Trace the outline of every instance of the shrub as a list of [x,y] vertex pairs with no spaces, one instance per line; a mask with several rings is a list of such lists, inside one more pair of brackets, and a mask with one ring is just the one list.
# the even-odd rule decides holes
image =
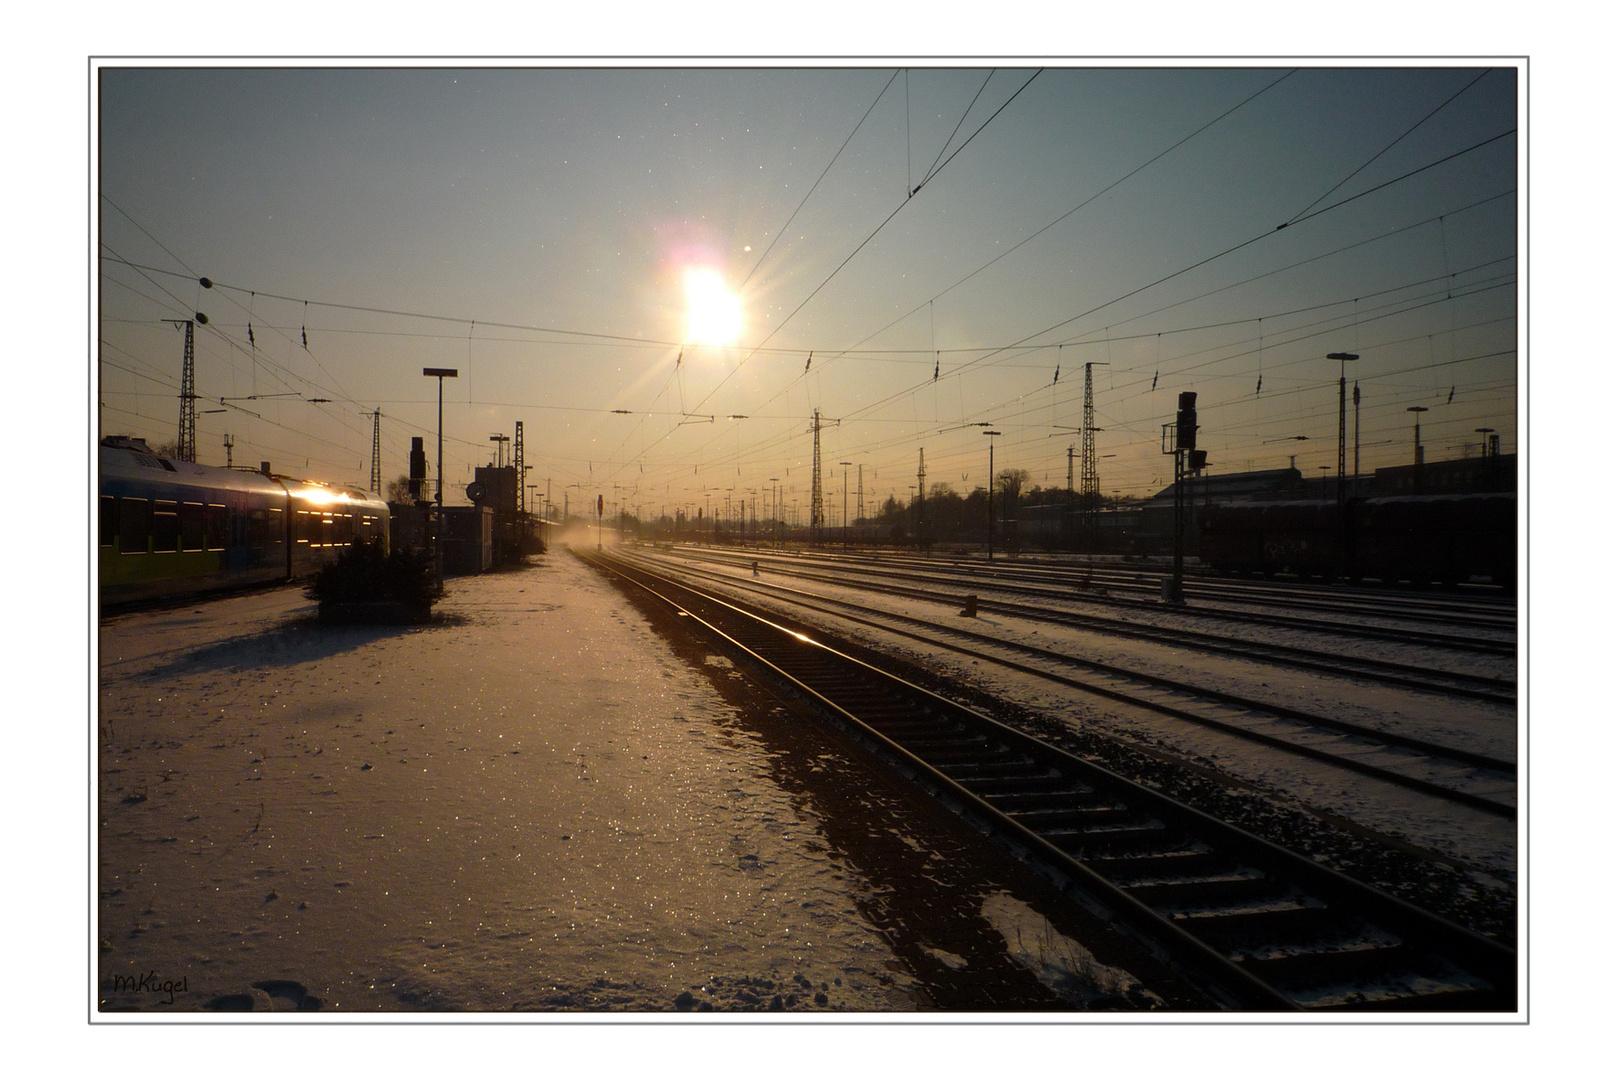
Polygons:
[[384,554],[383,546],[378,540],[354,545],[336,560],[323,567],[310,582],[306,594],[312,599],[326,603],[385,601],[413,604],[430,603],[442,597],[443,587],[435,578],[432,553],[410,549]]

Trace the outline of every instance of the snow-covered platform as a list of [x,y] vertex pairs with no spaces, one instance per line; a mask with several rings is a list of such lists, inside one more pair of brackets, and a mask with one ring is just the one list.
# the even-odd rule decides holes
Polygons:
[[[780,755],[743,724],[710,675],[729,676],[718,656],[705,671],[677,654],[626,598],[564,550],[524,570],[452,581],[437,624],[413,628],[320,626],[302,592],[293,588],[111,618],[99,627],[98,971],[101,1009],[538,1010],[912,1009],[929,999],[895,951],[898,940],[965,978],[975,960],[952,941],[915,941],[873,921],[892,886],[862,871],[827,836],[815,807],[784,783]],[[1044,922],[1020,898],[992,887],[975,896],[952,887],[989,927],[998,963],[1022,962],[1032,986],[1070,984],[1072,1003],[1139,988]],[[927,848],[885,826],[897,850]]]
[[[669,651],[621,596],[564,552],[524,571],[452,581],[440,624],[416,629],[320,627],[311,605],[296,588],[111,619],[100,630],[99,939],[103,998],[109,1006],[159,1007],[171,995],[150,990],[154,982],[180,986],[173,1008],[296,1006],[312,995],[326,1009],[670,1009],[693,984],[713,988],[692,1004],[765,1007],[776,994],[848,1009],[904,1005],[885,944],[855,913],[854,888],[769,776],[765,756],[726,728],[732,710],[703,676]],[[153,973],[142,989],[115,988],[114,977]]]

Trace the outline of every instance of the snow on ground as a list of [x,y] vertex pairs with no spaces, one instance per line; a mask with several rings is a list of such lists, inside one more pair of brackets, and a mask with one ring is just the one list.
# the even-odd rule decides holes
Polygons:
[[892,1009],[914,1007],[910,978],[857,908],[867,885],[819,838],[818,822],[771,780],[769,758],[706,679],[670,651],[626,600],[564,552],[526,571],[452,581],[441,624],[415,628],[319,627],[302,593],[289,589],[107,619],[99,627],[99,805],[96,835],[98,971],[102,1009],[309,1008],[360,1010],[772,1008]]
[[[1030,675],[995,669],[947,650],[839,622],[750,592],[748,598],[776,608],[786,615],[844,636],[864,638],[945,676],[969,682],[1008,701],[1057,717],[1069,724],[1160,746],[1302,803],[1510,879],[1518,872],[1517,824],[1311,760],[1250,743],[1179,720],[1082,693]],[[970,630],[1209,687],[1334,718],[1380,727],[1514,759],[1518,728],[1515,709],[1382,687],[1329,676],[1115,637],[1102,633],[1054,627],[982,612],[977,618],[960,620]],[[789,587],[892,612],[937,619],[953,614],[946,606],[788,578],[776,579]],[[725,572],[745,588],[754,584],[751,573],[739,567]],[[662,556],[715,571],[709,562],[683,558],[678,550]],[[772,583],[770,563],[761,563],[761,583]]]

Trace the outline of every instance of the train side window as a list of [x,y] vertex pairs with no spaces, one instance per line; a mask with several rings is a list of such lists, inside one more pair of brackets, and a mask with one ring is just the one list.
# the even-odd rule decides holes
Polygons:
[[203,549],[205,537],[205,512],[203,504],[188,502],[180,504],[179,518],[181,551],[198,551]]
[[273,545],[284,543],[285,537],[285,530],[283,520],[283,511],[279,508],[268,508],[267,529],[265,537],[266,542]]
[[149,509],[147,500],[127,497],[119,499],[119,549],[122,554],[146,553],[148,549]]
[[205,544],[208,550],[222,550],[226,548],[229,534],[227,508],[220,504],[207,504],[206,511]]
[[177,502],[168,500],[155,500],[153,504],[151,526],[154,552],[174,552],[178,550],[179,538],[179,519]]
[[99,547],[109,547],[115,544],[117,535],[116,500],[114,496],[99,496]]

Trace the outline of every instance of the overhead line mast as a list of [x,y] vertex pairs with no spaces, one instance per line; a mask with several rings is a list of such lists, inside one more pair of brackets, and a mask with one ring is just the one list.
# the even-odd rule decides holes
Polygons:
[[923,531],[923,519],[925,504],[925,481],[926,475],[924,453],[924,448],[919,446],[919,460],[917,476],[918,485],[917,508],[917,536],[921,538]]
[[1085,517],[1088,544],[1094,542],[1097,509],[1100,502],[1100,488],[1095,440],[1095,432],[1101,430],[1095,426],[1092,373],[1093,364],[1107,366],[1108,362],[1088,361],[1085,365],[1085,375],[1082,424],[1081,504]]
[[375,493],[382,494],[381,479],[380,434],[380,410],[374,410],[372,415],[373,423],[373,432],[371,461],[370,490]]
[[178,327],[183,325],[185,332],[182,379],[180,395],[181,407],[179,423],[177,456],[183,461],[194,463],[196,459],[195,355],[194,327],[196,322],[207,323],[207,317],[198,311],[194,319],[178,320],[167,320]]
[[527,469],[524,462],[523,429],[523,424],[522,420],[516,420],[513,447],[513,462],[518,490],[518,508],[520,513],[527,513],[528,508],[524,492],[524,487]]
[[811,504],[811,524],[816,540],[819,541],[823,517],[823,501],[822,480],[820,464],[821,460],[820,438],[821,420],[819,409],[813,411],[813,474]]

